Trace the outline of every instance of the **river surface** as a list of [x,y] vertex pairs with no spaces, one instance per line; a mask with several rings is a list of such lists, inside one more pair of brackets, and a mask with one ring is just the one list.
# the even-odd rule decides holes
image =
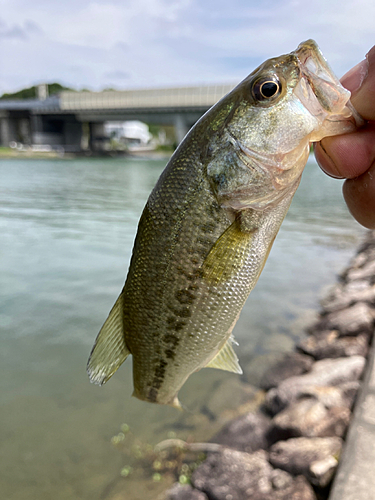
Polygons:
[[[289,212],[275,243],[261,278],[245,307],[233,334],[240,345],[236,348],[247,379],[211,368],[191,376],[179,394],[187,410],[182,413],[172,408],[143,403],[132,397],[131,360],[127,361],[105,387],[90,385],[85,370],[86,362],[96,335],[123,286],[138,220],[144,204],[166,160],[125,159],[32,160],[1,160],[0,165],[0,444],[0,497],[7,500],[154,500],[167,484],[141,470],[130,473],[131,451],[114,445],[112,437],[129,426],[132,438],[129,449],[136,443],[153,444],[172,436],[196,439],[209,438],[219,416],[242,402],[239,390],[255,395],[260,370],[275,353],[291,350],[303,333],[302,327],[318,307],[323,288],[334,283],[337,274],[347,263],[364,231],[349,215],[341,195],[341,182],[324,176],[311,157]],[[212,402],[212,394],[219,385],[223,389]]]

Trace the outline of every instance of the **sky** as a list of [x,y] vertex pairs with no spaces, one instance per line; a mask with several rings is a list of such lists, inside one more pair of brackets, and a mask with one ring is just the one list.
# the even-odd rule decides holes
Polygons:
[[87,88],[91,90],[166,87],[200,84],[235,83],[242,79],[264,60],[294,50],[301,41],[311,38],[316,40],[335,73],[340,76],[361,60],[375,43],[375,0],[367,0],[124,0],[0,0],[0,93],[11,92],[40,83],[57,82],[76,89]]

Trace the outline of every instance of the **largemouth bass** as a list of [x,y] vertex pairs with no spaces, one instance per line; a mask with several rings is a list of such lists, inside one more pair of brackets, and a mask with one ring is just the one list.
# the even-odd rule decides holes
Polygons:
[[310,40],[303,43],[292,53],[271,59],[263,63],[205,114],[190,131],[174,153],[149,197],[140,220],[128,274],[124,287],[98,335],[88,363],[88,372],[92,382],[104,384],[131,353],[133,357],[134,397],[150,402],[179,406],[177,393],[190,374],[204,367],[212,367],[242,373],[232,345],[232,331],[247,297],[257,282],[277,233],[297,188],[309,154],[310,143],[326,136],[352,132],[362,122],[349,100],[350,94],[333,74],[315,42]]

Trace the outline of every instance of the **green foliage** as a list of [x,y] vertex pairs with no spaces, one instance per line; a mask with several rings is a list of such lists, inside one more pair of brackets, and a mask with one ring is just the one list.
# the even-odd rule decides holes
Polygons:
[[0,98],[1,99],[26,99],[35,98],[36,96],[36,88],[34,85],[33,87],[27,88],[14,93],[4,93]]
[[[32,99],[37,97],[37,86],[31,86],[33,87],[26,88],[14,93],[4,93],[0,98],[1,99]],[[48,85],[48,92],[50,96],[58,93],[64,90],[73,90],[58,83],[52,83]]]
[[169,144],[165,145],[157,145],[156,149],[157,151],[166,152],[173,152],[176,148],[176,144],[167,145]]
[[58,93],[64,91],[72,91],[73,89],[60,85],[62,84],[56,83],[50,83],[52,84],[48,84],[48,92],[50,96]]
[[157,137],[159,133],[161,127],[160,126],[153,123],[147,123],[148,127],[149,127],[149,131],[153,136]]

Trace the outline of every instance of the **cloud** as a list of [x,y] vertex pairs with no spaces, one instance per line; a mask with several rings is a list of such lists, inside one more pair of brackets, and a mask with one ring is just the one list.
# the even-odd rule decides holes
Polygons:
[[261,2],[253,0],[124,0],[90,0],[55,2],[47,0],[3,0],[2,15],[8,22],[0,24],[0,35],[3,45],[1,56],[0,92],[8,91],[42,81],[59,81],[69,86],[99,89],[114,84],[130,88],[224,82],[231,82],[241,79],[265,59],[291,51],[304,39],[315,38],[336,73],[340,76],[360,60],[374,43],[375,2],[371,0],[330,0],[310,0],[307,9],[305,0],[265,0]]
[[107,72],[104,76],[108,78],[119,79],[124,79],[129,78],[129,73],[119,70],[115,71],[113,71]]
[[43,31],[41,27],[36,23],[35,22],[30,20],[26,20],[24,24],[24,27],[26,31],[30,34],[35,34],[39,35],[43,33]]
[[42,34],[42,29],[34,22],[29,20],[25,20],[22,24],[16,24],[8,25],[2,20],[0,20],[0,39],[8,39],[29,40],[30,36],[34,34]]
[[127,72],[120,70],[113,70],[115,71],[110,71],[105,73],[103,76],[104,88],[116,88],[120,89],[125,87],[127,83],[127,81],[131,78],[131,74]]
[[0,30],[0,37],[4,39],[14,39],[27,40],[28,38],[26,30],[25,31],[22,27],[15,25],[11,27],[6,27]]

